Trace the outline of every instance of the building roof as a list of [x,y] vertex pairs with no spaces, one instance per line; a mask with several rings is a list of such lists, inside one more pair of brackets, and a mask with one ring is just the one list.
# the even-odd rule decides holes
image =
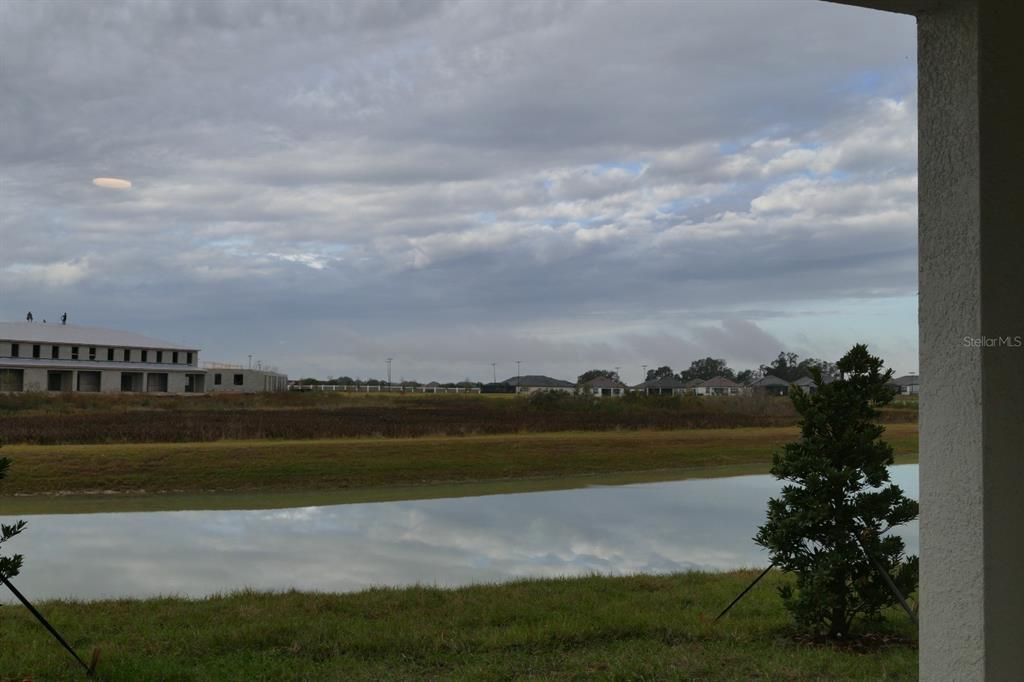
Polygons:
[[920,379],[919,375],[914,374],[910,375],[906,375],[898,378],[892,379],[889,383],[899,386],[918,385],[920,384]]
[[785,386],[789,386],[790,382],[780,377],[769,374],[751,383],[751,386],[758,387]]
[[584,383],[585,386],[593,388],[625,388],[626,386],[621,382],[606,376],[598,376]]
[[534,388],[575,388],[576,384],[569,382],[541,375],[525,375],[518,377],[512,377],[501,383],[513,386],[518,386]]
[[[805,375],[792,382],[792,385],[800,387],[813,386],[815,383],[813,378]],[[835,381],[834,377],[822,374],[822,384],[829,384]]]
[[701,383],[700,386],[707,388],[737,388],[741,386],[733,381],[725,377],[717,376],[709,379]]
[[694,388],[704,384],[704,380],[698,378],[694,378],[687,381],[682,384],[682,388]]
[[0,339],[17,342],[64,345],[100,346],[113,347],[198,351],[197,347],[180,345],[131,332],[79,325],[66,325],[37,322],[0,322]]

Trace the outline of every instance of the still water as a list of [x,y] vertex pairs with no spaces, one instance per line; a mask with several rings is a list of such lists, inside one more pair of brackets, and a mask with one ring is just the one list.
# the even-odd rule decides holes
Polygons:
[[[4,548],[26,555],[26,567],[15,583],[32,599],[69,597],[79,599],[168,595],[198,597],[242,589],[352,591],[374,586],[436,585],[452,586],[523,578],[598,574],[663,573],[690,570],[720,570],[767,565],[766,553],[750,540],[764,517],[767,499],[781,489],[776,479],[762,475],[459,498],[248,511],[198,511],[43,515],[29,517],[29,529]],[[912,498],[918,494],[917,465],[892,466],[892,479]],[[901,529],[909,553],[918,552],[917,523]]]

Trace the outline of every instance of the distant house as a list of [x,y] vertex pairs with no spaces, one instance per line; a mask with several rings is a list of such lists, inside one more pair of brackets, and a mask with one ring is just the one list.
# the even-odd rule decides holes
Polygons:
[[598,397],[620,397],[624,395],[627,390],[627,386],[621,382],[605,376],[599,376],[581,385],[581,390],[586,394]]
[[[815,393],[817,389],[814,379],[809,376],[804,376],[792,382],[792,385],[798,387],[803,391],[809,393]],[[834,381],[833,377],[826,375],[822,375],[822,383],[827,385]]]
[[697,394],[697,388],[703,384],[704,380],[697,378],[691,379],[683,383],[683,392],[687,394]]
[[891,380],[889,383],[890,386],[897,390],[898,393],[905,395],[918,395],[920,388],[920,377],[915,374],[910,374]]
[[656,379],[643,382],[631,388],[632,392],[641,393],[648,395],[680,395],[686,392],[686,383],[674,376],[669,375]]
[[790,386],[790,382],[774,375],[767,375],[753,382],[750,387],[755,392],[764,394],[782,396],[787,394]]
[[725,377],[717,376],[700,383],[695,388],[696,395],[710,395],[714,396],[723,395],[737,395],[744,392],[745,387]]
[[513,377],[501,382],[513,388],[515,393],[532,393],[544,391],[575,393],[576,389],[576,384],[570,382],[541,375],[525,375],[518,377]]

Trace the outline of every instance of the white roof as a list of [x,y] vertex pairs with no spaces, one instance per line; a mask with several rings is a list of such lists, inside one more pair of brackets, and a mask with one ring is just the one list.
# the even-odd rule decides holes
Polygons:
[[68,345],[97,346],[195,351],[199,348],[172,343],[130,332],[78,325],[62,325],[58,323],[26,322],[0,322],[0,339],[17,342]]

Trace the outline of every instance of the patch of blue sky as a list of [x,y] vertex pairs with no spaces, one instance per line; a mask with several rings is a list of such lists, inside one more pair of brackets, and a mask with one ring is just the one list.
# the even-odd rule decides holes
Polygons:
[[350,250],[351,247],[347,244],[341,243],[304,243],[297,244],[295,250],[301,252],[316,253],[325,256],[334,257],[342,255]]
[[633,176],[638,176],[642,174],[647,166],[646,162],[634,161],[632,162],[610,162],[595,164],[594,171],[594,175],[603,175],[613,170],[622,170]]
[[874,70],[863,70],[852,74],[833,88],[833,91],[842,93],[865,94],[877,94],[882,89],[883,83],[883,78],[881,72]]
[[697,206],[701,206],[707,203],[705,199],[701,198],[686,197],[682,197],[662,203],[657,206],[657,212],[664,214],[675,214],[680,213]]
[[872,351],[881,353],[887,364],[901,374],[917,370],[918,336],[918,299],[916,294],[873,298],[842,299],[771,304],[771,309],[792,313],[786,316],[755,320],[764,330],[789,343],[795,350],[806,344],[806,339],[815,339],[816,347],[802,350],[834,361],[855,343],[861,342],[868,343]]
[[232,253],[248,252],[253,246],[252,239],[245,237],[229,237],[227,238],[206,241],[200,238],[196,241],[202,241],[204,245],[209,248],[219,249],[225,252]]

